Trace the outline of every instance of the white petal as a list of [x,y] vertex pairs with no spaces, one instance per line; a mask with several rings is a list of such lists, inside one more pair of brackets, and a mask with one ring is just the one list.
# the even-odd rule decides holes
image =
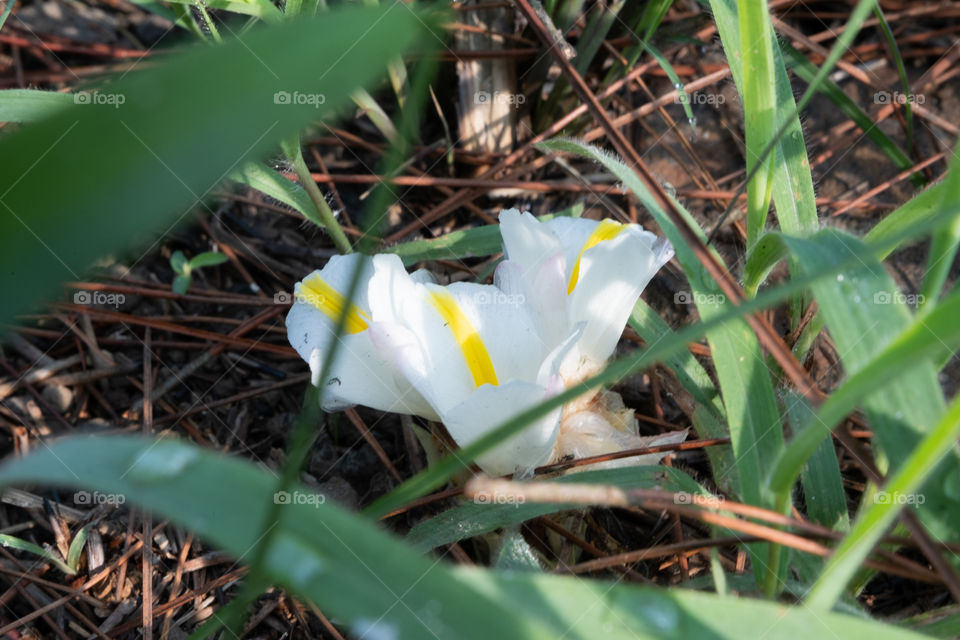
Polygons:
[[566,338],[559,343],[557,347],[550,352],[542,363],[537,375],[537,383],[550,389],[556,384],[561,390],[565,386],[561,378],[561,369],[563,363],[576,348],[585,328],[585,323],[577,323],[570,331]]
[[439,296],[449,296],[452,300],[451,307],[470,330],[471,338],[478,339],[484,362],[492,368],[493,376],[484,375],[481,379],[502,383],[515,378],[533,380],[540,363],[542,346],[531,321],[520,301],[513,299],[494,286],[469,283],[455,283],[447,287],[415,282],[405,273],[397,256],[380,255],[375,258],[375,273],[370,286],[372,312],[377,321],[405,328],[404,344],[408,354],[414,348],[425,372],[429,372],[429,379],[411,380],[441,416],[472,394],[478,385],[478,373],[487,373],[488,367],[478,372],[477,361],[470,359],[462,341],[454,333],[455,329],[438,309],[435,303]]
[[500,263],[494,275],[495,285],[505,293],[524,303],[535,324],[545,346],[543,355],[564,340],[569,332],[568,302],[566,278],[563,258],[560,253],[546,260],[532,273],[528,274],[519,263],[509,260]]
[[310,287],[305,287],[304,283],[317,278],[340,295],[347,290],[354,269],[360,264],[361,272],[353,303],[359,312],[369,314],[369,310],[366,303],[368,283],[373,272],[372,263],[367,257],[359,254],[352,254],[345,256],[333,256],[322,269],[314,271],[295,285],[295,302],[286,319],[288,340],[302,358],[309,363],[315,351],[327,352],[333,336],[333,330],[336,317],[330,317],[333,308],[325,305],[326,300],[318,300]]
[[[496,387],[482,386],[469,398],[444,416],[444,423],[451,435],[460,446],[466,446],[521,412],[548,398],[547,391],[541,387],[529,382],[515,380]],[[477,462],[486,473],[500,475],[529,470],[546,462],[551,458],[559,424],[560,409],[555,409],[546,416],[529,425],[521,432],[501,443],[480,457]]]
[[[406,380],[374,349],[367,330],[342,334],[334,365],[325,380],[319,380],[324,359],[329,354],[334,336],[335,313],[321,301],[318,307],[309,286],[304,287],[303,281],[296,286],[297,298],[286,319],[288,339],[297,352],[310,366],[314,384],[323,387],[322,403],[325,410],[332,411],[359,404],[385,411],[422,415],[426,412],[432,416],[432,410]],[[355,329],[366,324],[370,315],[366,307],[368,281],[373,272],[370,260],[358,254],[346,256],[334,256],[324,268],[307,276],[306,281],[317,276],[339,296],[345,291],[358,261],[363,260],[361,279],[355,295],[355,307],[365,316],[358,316],[362,324],[348,325]]]
[[424,283],[437,283],[436,278],[433,273],[426,269],[420,269],[410,274],[411,277],[414,281]]
[[534,277],[543,261],[564,251],[564,247],[553,231],[528,212],[520,213],[517,209],[503,210],[499,216],[501,233],[506,258],[519,266],[528,277]]
[[337,291],[345,294],[349,286],[353,271],[359,263],[361,271],[358,285],[353,298],[353,304],[364,311],[369,311],[367,296],[367,284],[373,274],[372,257],[357,253],[332,256],[323,268],[314,272],[302,280],[298,286],[315,274],[320,275],[327,284]]
[[584,252],[580,260],[580,272],[577,284],[570,296],[570,322],[586,322],[586,327],[578,347],[583,357],[601,363],[611,356],[638,297],[669,254],[653,234],[631,227],[613,239],[600,243]]
[[568,281],[587,242],[602,222],[584,218],[575,218],[563,216],[559,216],[543,223],[559,240],[565,260]]
[[414,281],[406,272],[398,257],[390,255],[379,255],[374,258],[375,272],[370,284],[372,314],[376,319],[375,341],[377,345],[392,352],[395,364],[439,414],[459,403],[473,392],[475,386],[469,370],[462,358],[457,343],[452,334],[444,325],[443,320],[428,303],[426,285]]

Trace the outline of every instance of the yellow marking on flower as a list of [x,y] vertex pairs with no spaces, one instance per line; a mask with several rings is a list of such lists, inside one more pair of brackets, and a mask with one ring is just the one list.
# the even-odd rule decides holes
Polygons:
[[612,239],[627,227],[626,226],[611,219],[604,219],[598,225],[585,242],[579,253],[576,261],[574,265],[568,285],[568,295],[572,293],[577,283],[579,276],[580,264],[583,254],[588,250],[601,242]]
[[498,385],[496,373],[485,344],[476,329],[452,296],[447,290],[434,290],[429,292],[428,300],[432,307],[436,310],[452,333],[461,351],[477,388],[486,383]]
[[304,280],[300,285],[298,297],[323,312],[335,324],[344,312],[344,308],[347,307],[344,331],[348,334],[356,334],[368,329],[369,315],[351,303],[349,306],[344,296],[331,286],[318,275],[314,274]]

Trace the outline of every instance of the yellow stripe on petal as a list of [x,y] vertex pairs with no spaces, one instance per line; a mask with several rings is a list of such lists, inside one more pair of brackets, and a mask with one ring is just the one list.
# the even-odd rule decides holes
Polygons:
[[435,290],[429,292],[429,302],[438,313],[452,333],[459,346],[476,386],[479,387],[484,384],[498,385],[496,373],[489,354],[483,341],[476,329],[464,313],[452,295],[447,290]]
[[611,219],[604,219],[598,225],[585,242],[579,253],[573,268],[568,285],[568,295],[572,293],[577,283],[579,276],[580,264],[583,254],[588,250],[601,242],[612,239],[627,227],[626,226]]
[[344,296],[331,286],[318,275],[314,274],[305,279],[300,285],[298,297],[321,311],[334,323],[338,321],[345,307],[347,307],[344,332],[348,334],[356,334],[368,329],[369,316],[353,304],[348,304]]

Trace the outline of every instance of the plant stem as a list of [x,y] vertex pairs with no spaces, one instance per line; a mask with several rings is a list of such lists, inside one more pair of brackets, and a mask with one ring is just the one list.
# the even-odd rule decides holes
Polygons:
[[295,172],[301,184],[308,194],[316,209],[323,226],[329,233],[337,249],[345,255],[353,252],[350,243],[309,171],[298,145],[296,152],[293,158]]

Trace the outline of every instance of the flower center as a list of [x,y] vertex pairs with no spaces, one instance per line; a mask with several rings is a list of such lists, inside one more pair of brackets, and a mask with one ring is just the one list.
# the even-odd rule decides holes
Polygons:
[[574,265],[568,285],[568,295],[572,293],[577,283],[579,276],[580,264],[583,254],[588,250],[601,242],[612,239],[625,229],[625,225],[610,219],[604,219],[595,229],[586,240],[578,255],[577,259]]
[[344,296],[331,286],[318,275],[314,275],[302,281],[298,296],[324,313],[332,322],[336,323],[346,308],[346,317],[344,331],[348,334],[356,334],[368,329],[369,315],[352,304],[348,304]]
[[434,290],[429,292],[428,301],[438,313],[453,335],[459,347],[469,369],[476,387],[486,383],[496,386],[498,381],[494,367],[484,343],[476,329],[464,313],[454,298],[447,290]]

